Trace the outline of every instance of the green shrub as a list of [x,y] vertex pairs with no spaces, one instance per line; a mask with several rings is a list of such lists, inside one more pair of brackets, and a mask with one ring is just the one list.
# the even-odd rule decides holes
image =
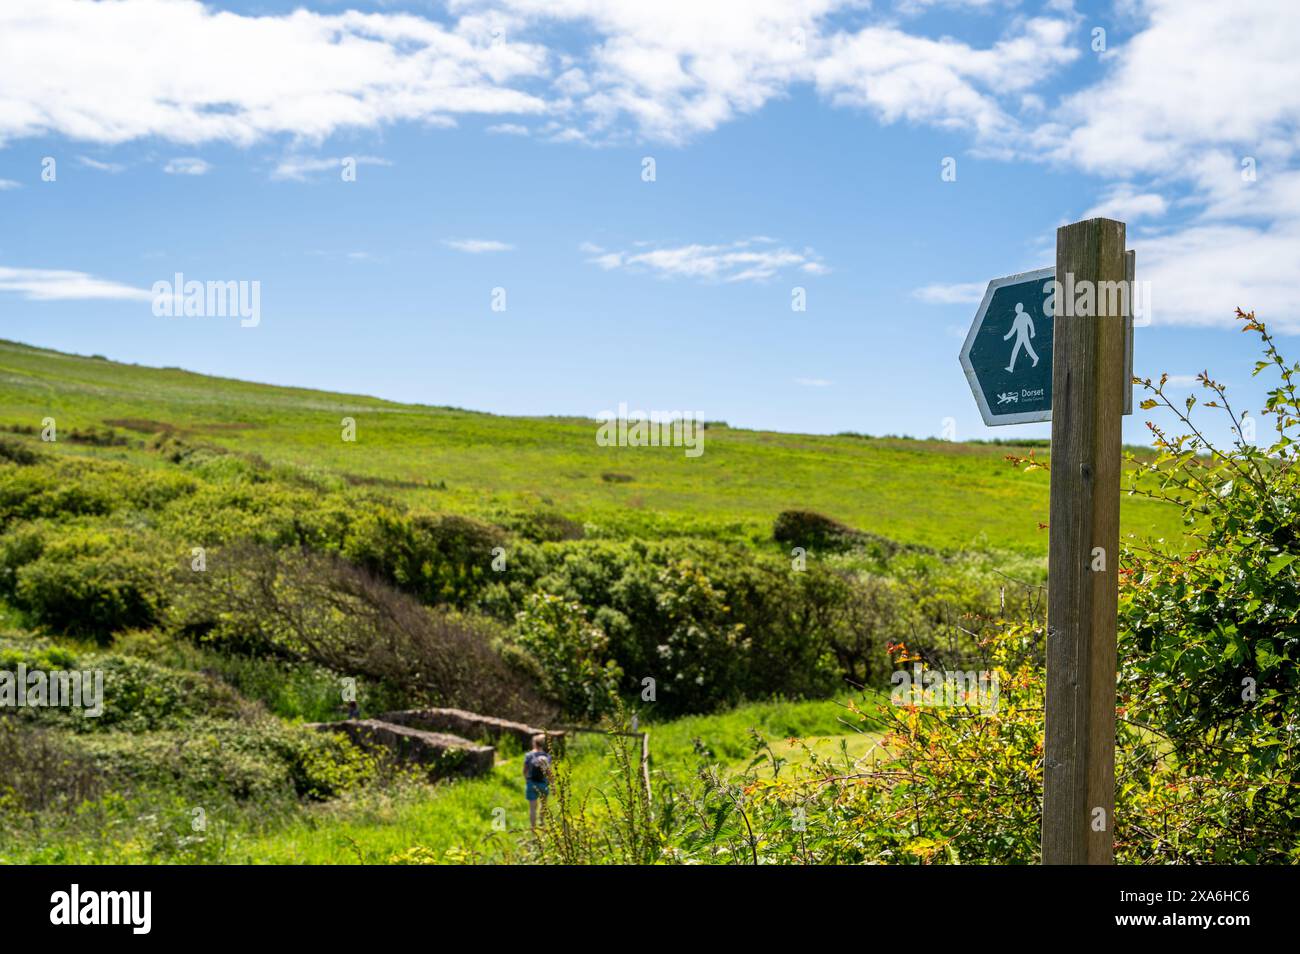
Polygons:
[[[1041,633],[1030,626],[1008,626],[991,645],[991,671],[998,675],[997,711],[987,714],[977,704],[943,707],[884,704],[869,696],[865,706],[850,706],[843,719],[865,730],[886,729],[874,757],[859,762],[846,753],[825,755],[808,746],[802,764],[791,768],[758,736],[751,746],[754,757],[745,771],[733,777],[705,768],[699,786],[673,792],[679,801],[667,823],[674,861],[737,864],[1001,864],[1034,862],[1038,848],[1042,778],[1042,668],[1036,664]],[[900,647],[897,661],[912,661]]]
[[274,757],[264,739],[244,726],[204,722],[187,727],[183,732],[171,731],[144,734],[114,733],[84,737],[81,748],[116,792],[164,790],[187,796],[202,804],[204,799],[255,800],[286,797],[293,791],[287,765]]
[[[289,720],[328,721],[337,717],[343,707],[341,703],[343,684],[338,674],[314,663],[226,653],[209,646],[198,645],[166,631],[148,630],[117,635],[113,644],[114,651],[174,669],[199,671],[224,683],[244,699],[262,704],[273,714]],[[355,680],[356,698],[364,712],[381,712],[399,708],[402,700],[382,694],[383,687],[366,680]]]
[[615,663],[607,659],[608,638],[600,628],[590,623],[581,604],[544,593],[532,594],[517,618],[519,644],[537,661],[543,692],[569,714],[588,719],[597,718],[613,709],[621,672]]
[[6,468],[0,472],[0,527],[17,520],[50,517],[65,518],[80,515],[101,515],[110,513],[122,503],[121,489],[110,479],[111,471],[101,471],[86,475],[84,465],[80,468],[61,461],[21,468]]
[[0,714],[0,834],[7,814],[50,811],[65,812],[73,810],[82,802],[99,794],[104,788],[104,779],[92,761],[79,752],[62,734],[38,727],[10,715]]
[[507,543],[505,533],[499,528],[468,517],[418,511],[406,514],[391,507],[374,506],[362,513],[351,528],[342,552],[351,562],[385,579],[429,605],[448,604],[462,608],[468,605],[490,581],[493,550]]
[[0,645],[0,670],[14,671],[20,663],[30,670],[35,669],[47,670],[71,670],[77,667],[78,657],[69,647],[49,644],[44,641],[33,641],[28,645],[21,646],[7,645]]
[[835,615],[851,597],[851,585],[832,585],[833,571],[816,562],[805,573],[795,572],[785,559],[757,555],[749,548],[688,540],[673,540],[659,543],[588,541],[512,548],[507,579],[485,590],[481,605],[497,615],[522,612],[535,592],[548,593],[582,606],[591,622],[609,637],[608,657],[627,675],[621,690],[629,695],[642,693],[646,677],[656,680],[656,705],[664,715],[713,709],[741,699],[820,696],[835,685],[836,673],[830,645],[833,630],[842,624]]
[[375,755],[355,745],[341,734],[321,732],[294,725],[277,736],[277,750],[287,765],[289,778],[299,798],[317,801],[327,800],[373,781],[381,766]]
[[0,468],[0,529],[16,520],[46,518],[65,520],[75,516],[101,516],[121,511],[158,509],[193,492],[197,485],[193,478],[170,471],[153,471],[116,462],[77,458],[52,458],[26,467]]
[[158,529],[172,538],[184,541],[190,546],[214,547],[240,541],[252,541],[271,546],[305,546],[324,551],[336,551],[341,547],[355,513],[355,506],[346,495],[323,494],[270,482],[204,482],[190,498],[163,509],[158,518]]
[[207,573],[180,573],[170,619],[178,631],[220,652],[323,666],[342,676],[367,680],[374,699],[403,703],[458,707],[515,718],[527,718],[545,710],[526,679],[512,668],[498,651],[503,627],[486,618],[441,607],[430,608],[343,559],[303,549],[274,550],[251,545],[224,548],[212,555]]
[[788,510],[779,514],[773,526],[773,538],[778,542],[815,551],[840,551],[853,546],[857,532],[846,525],[814,511],[798,510]]
[[137,791],[160,789],[185,794],[204,805],[204,799],[229,797],[239,801],[292,798],[327,799],[374,778],[379,766],[373,757],[333,734],[322,733],[304,726],[290,726],[272,718],[250,721],[200,720],[183,729],[149,733],[110,733],[82,738],[79,748],[115,787]]
[[570,519],[557,512],[546,510],[527,511],[506,513],[497,518],[500,525],[526,540],[538,543],[577,540],[584,538],[584,528],[580,522]]
[[652,670],[662,675],[660,688],[673,710],[691,712],[709,711],[737,702],[745,687],[744,669],[753,652],[752,641],[743,622],[738,622],[726,600],[727,595],[714,584],[706,572],[689,559],[671,562],[658,573],[656,604],[666,623],[664,642],[655,647],[659,658]]
[[1286,363],[1264,325],[1251,314],[1237,312],[1245,327],[1259,335],[1265,352],[1254,373],[1273,372],[1278,382],[1268,393],[1263,414],[1275,418],[1267,447],[1245,438],[1244,425],[1222,385],[1202,373],[1203,406],[1225,416],[1235,444],[1226,450],[1210,445],[1191,419],[1196,396],[1173,402],[1164,391],[1166,380],[1142,382],[1151,395],[1141,406],[1171,412],[1185,435],[1175,436],[1153,425],[1159,455],[1154,460],[1136,461],[1132,490],[1182,507],[1187,538],[1181,548],[1162,542],[1125,551],[1121,587],[1121,697],[1125,721],[1145,730],[1146,779],[1177,777],[1179,783],[1160,800],[1160,810],[1196,819],[1192,831],[1182,827],[1176,845],[1150,845],[1153,857],[1256,863],[1298,859],[1300,823],[1300,655],[1300,472],[1297,468],[1297,442],[1300,438],[1300,365]]
[[[144,732],[181,727],[197,719],[208,717],[231,718],[246,713],[250,708],[227,686],[200,673],[169,668],[139,658],[113,653],[73,653],[59,646],[34,651],[0,650],[0,668],[12,671],[20,660],[31,670],[83,672],[83,707],[24,707],[15,717],[82,733],[122,730]],[[85,684],[84,674],[97,674],[102,673],[102,714],[88,717],[83,710],[93,704],[84,694],[92,689]]]
[[22,466],[28,466],[41,462],[45,457],[26,442],[6,436],[0,436],[0,462],[6,462]]
[[837,672],[851,684],[858,686],[880,686],[889,670],[888,645],[907,641],[923,625],[912,587],[891,578],[864,574],[813,573],[800,575],[799,580],[803,604],[810,616],[809,627],[821,627],[826,632],[829,651],[834,655]]
[[165,601],[165,578],[170,564],[163,544],[156,537],[139,532],[104,528],[72,526],[56,529],[46,526],[23,528],[0,541],[0,586],[13,605],[23,611],[35,625],[75,636],[88,636],[105,642],[114,631],[151,626],[157,621]]

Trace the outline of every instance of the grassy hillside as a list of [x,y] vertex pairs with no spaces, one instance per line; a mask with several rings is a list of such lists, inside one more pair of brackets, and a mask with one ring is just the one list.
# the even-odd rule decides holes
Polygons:
[[[774,516],[784,509],[810,509],[898,541],[949,549],[992,548],[1042,555],[1046,548],[1048,481],[1044,472],[1021,474],[1004,462],[1005,448],[986,445],[845,436],[832,437],[710,428],[699,458],[687,459],[681,448],[604,448],[595,443],[595,422],[578,419],[505,417],[441,407],[399,404],[369,397],[269,386],[166,369],[148,368],[0,342],[0,429],[38,427],[44,417],[54,417],[61,435],[110,429],[126,442],[111,447],[62,441],[64,452],[128,458],[148,465],[153,459],[132,447],[140,439],[161,432],[321,473],[349,483],[381,487],[404,502],[437,510],[487,515],[503,508],[533,508],[542,503],[589,525],[588,536],[639,537],[689,534],[733,539],[769,539]],[[1139,499],[1124,499],[1122,518],[1125,533],[1178,537],[1177,515],[1168,507]],[[341,418],[356,419],[356,442],[341,440]]]
[[[917,863],[1037,861],[1043,763],[1046,473],[1008,467],[1005,447],[852,436],[820,437],[710,428],[700,459],[671,448],[600,448],[592,420],[513,418],[231,381],[0,344],[0,669],[103,674],[102,712],[33,704],[0,710],[0,861],[59,862]],[[1184,438],[1140,464],[1160,502],[1125,497],[1125,530],[1169,542],[1121,553],[1115,853],[1124,862],[1294,860],[1294,652],[1296,567],[1294,436],[1265,456],[1255,448],[1195,455]],[[545,830],[527,831],[517,748],[505,746],[486,775],[446,782],[304,724],[342,719],[346,700],[367,713],[445,705],[545,726],[622,727],[630,711],[652,734],[651,806],[636,757],[586,734],[562,758]],[[993,698],[891,696],[891,687],[922,674],[993,683]],[[1300,414],[1288,370],[1274,400],[1291,430]],[[1235,687],[1258,681],[1260,695],[1243,711]],[[357,442],[341,440],[342,418],[355,418]],[[57,421],[57,442],[39,439],[45,418]],[[1184,841],[1151,836],[1155,831],[1196,832]],[[1177,518],[1199,513],[1189,538]]]
[[[763,816],[783,833],[806,794],[786,788],[790,761],[813,773],[855,774],[894,754],[882,694],[899,659],[939,659],[960,669],[988,670],[988,637],[1001,619],[1034,619],[1041,609],[1048,475],[1010,467],[1007,447],[847,435],[827,437],[709,427],[700,458],[676,447],[599,447],[594,420],[500,416],[145,368],[0,342],[0,668],[104,670],[104,717],[31,708],[0,714],[0,862],[422,863],[431,861],[726,860],[758,851],[737,815],[741,798],[765,790]],[[576,740],[557,789],[564,825],[590,839],[543,847],[527,833],[518,752],[504,751],[487,777],[433,784],[302,723],[339,720],[345,683],[365,713],[443,704],[541,725],[614,725],[631,708],[652,731],[654,832],[618,801],[641,776],[593,735]],[[1127,532],[1180,539],[1177,508],[1129,497],[1123,515]],[[781,850],[792,859],[823,849],[801,838]],[[845,703],[865,698],[871,717],[856,723]],[[630,832],[628,844],[612,849],[608,832]],[[354,420],[356,441],[343,440],[343,419]],[[52,417],[57,441],[37,436]],[[210,827],[192,828],[196,807]]]

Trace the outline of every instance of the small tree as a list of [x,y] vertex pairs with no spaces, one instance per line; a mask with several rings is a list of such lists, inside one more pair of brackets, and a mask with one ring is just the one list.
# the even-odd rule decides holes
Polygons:
[[524,609],[517,614],[518,641],[537,663],[543,692],[567,712],[586,718],[596,718],[613,711],[617,702],[617,687],[623,673],[614,662],[607,660],[608,639],[603,631],[588,620],[582,604],[545,593],[538,593],[528,596]]
[[1273,418],[1270,437],[1261,446],[1252,439],[1250,420],[1229,402],[1225,387],[1204,372],[1197,377],[1208,398],[1198,403],[1226,417],[1233,438],[1229,449],[1218,448],[1192,418],[1196,395],[1174,402],[1166,392],[1167,377],[1139,382],[1151,394],[1140,406],[1171,411],[1184,433],[1176,436],[1151,423],[1158,455],[1148,462],[1134,459],[1130,491],[1181,507],[1186,539],[1129,547],[1123,557],[1121,576],[1121,725],[1131,730],[1136,785],[1176,774],[1178,782],[1161,801],[1183,824],[1166,833],[1167,820],[1153,816],[1129,833],[1140,840],[1155,839],[1149,851],[1156,856],[1251,862],[1300,858],[1300,735],[1300,485],[1295,452],[1300,413],[1296,379],[1300,364],[1287,364],[1263,323],[1239,309],[1242,331],[1258,334],[1265,353],[1253,373],[1276,372],[1279,381],[1268,393],[1262,415]]

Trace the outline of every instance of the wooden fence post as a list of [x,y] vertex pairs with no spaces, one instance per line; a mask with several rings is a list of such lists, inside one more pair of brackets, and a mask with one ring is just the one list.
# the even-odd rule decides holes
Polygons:
[[[1114,771],[1118,556],[1122,413],[1127,389],[1124,316],[1111,293],[1127,280],[1124,223],[1098,217],[1064,226],[1057,231],[1050,474],[1050,520],[1042,848],[1043,864],[1110,864],[1113,860],[1115,776]],[[1087,297],[1090,284],[1093,307],[1088,315]]]
[[645,787],[647,802],[652,802],[651,786],[649,766],[650,753],[649,746],[649,732],[646,731],[641,734],[641,766],[643,782]]

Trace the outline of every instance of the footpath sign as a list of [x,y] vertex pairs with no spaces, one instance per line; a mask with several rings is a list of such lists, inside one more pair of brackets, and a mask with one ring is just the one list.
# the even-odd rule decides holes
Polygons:
[[[962,348],[959,358],[986,426],[992,426],[1051,421],[1053,364],[1053,328],[1056,292],[1072,299],[1072,282],[1058,289],[1054,284],[1056,268],[1050,266],[994,279],[989,283]],[[1126,375],[1124,415],[1132,414],[1132,306],[1126,321]]]
[[1050,309],[1055,267],[1049,267],[994,279],[988,285],[959,357],[986,426],[1046,421],[1051,418],[1053,319]]
[[1125,223],[1097,217],[1058,228],[1055,266],[991,280],[959,357],[987,426],[1051,420],[1049,543],[1041,859],[1043,864],[1109,864],[1113,862],[1115,783],[1118,557],[1122,414],[1131,413],[1134,255],[1126,249]]

